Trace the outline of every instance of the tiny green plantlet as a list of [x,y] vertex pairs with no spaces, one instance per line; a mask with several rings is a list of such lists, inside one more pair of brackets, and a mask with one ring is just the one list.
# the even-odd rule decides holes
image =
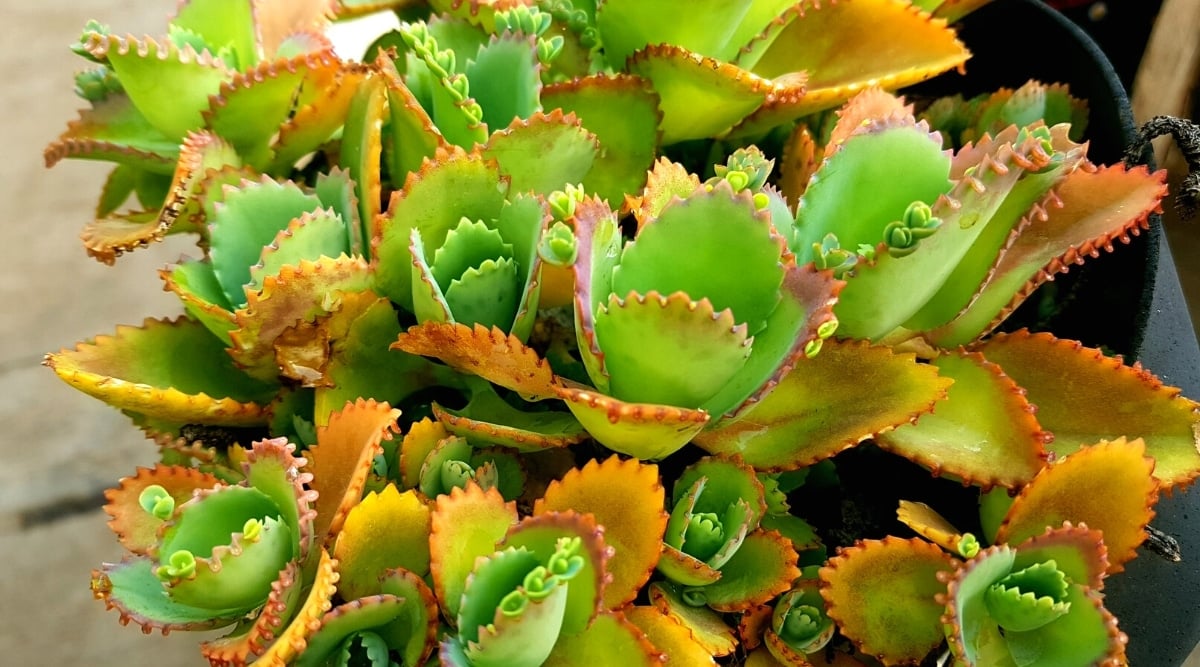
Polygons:
[[[1032,81],[1017,89],[909,103],[897,91],[968,61],[952,24],[985,2],[697,0],[383,1],[184,0],[160,38],[133,39],[91,22],[73,49],[89,63],[74,83],[87,108],[45,152],[48,165],[70,156],[114,164],[83,242],[87,253],[107,263],[172,234],[194,234],[198,249],[158,273],[184,314],[123,327],[45,358],[63,381],[121,410],[161,448],[162,463],[139,470],[106,494],[110,524],[129,557],[93,572],[95,597],[146,631],[229,629],[200,646],[210,665],[544,666],[915,664],[950,652],[965,667],[1124,665],[1125,636],[1103,604],[1102,582],[1136,555],[1159,495],[1200,477],[1199,406],[1139,366],[1043,331],[1001,329],[1040,284],[1140,233],[1165,196],[1164,174],[1088,161],[1085,104],[1062,85]],[[980,525],[964,534],[926,505],[902,503],[899,518],[921,537],[853,534],[818,517],[855,497],[838,475],[838,453],[868,442],[979,493]],[[400,26],[350,54],[324,35],[332,22],[382,10]]]

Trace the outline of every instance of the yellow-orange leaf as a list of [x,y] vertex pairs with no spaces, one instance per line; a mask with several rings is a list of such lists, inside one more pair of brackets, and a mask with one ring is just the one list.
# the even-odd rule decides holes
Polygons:
[[361,399],[332,415],[327,425],[318,429],[317,444],[305,452],[313,475],[312,488],[317,491],[315,533],[318,537],[332,543],[351,508],[359,502],[375,456],[382,453],[381,441],[392,438],[400,412],[391,408],[385,403]]
[[616,550],[607,565],[613,579],[604,593],[604,603],[607,609],[617,609],[631,602],[648,579],[658,561],[668,516],[664,509],[665,492],[659,480],[658,466],[642,464],[634,458],[624,461],[613,455],[603,463],[591,461],[581,469],[573,469],[560,481],[552,482],[541,499],[535,503],[534,514],[571,509],[581,513],[591,513],[605,529],[605,542]]
[[1145,528],[1154,514],[1152,508],[1157,499],[1158,486],[1152,475],[1154,461],[1146,457],[1144,443],[1140,440],[1127,441],[1123,438],[1085,448],[1044,469],[1017,496],[997,532],[996,542],[1014,545],[1042,533],[1047,527],[1056,528],[1068,521],[1101,531],[1108,553],[1110,573],[1123,571],[1123,564],[1136,556],[1136,548],[1146,537]]

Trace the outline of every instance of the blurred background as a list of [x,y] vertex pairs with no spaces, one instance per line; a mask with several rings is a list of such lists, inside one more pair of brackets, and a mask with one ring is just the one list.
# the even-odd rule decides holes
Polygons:
[[[43,354],[113,328],[118,324],[177,314],[181,310],[175,297],[162,291],[156,270],[194,248],[189,239],[180,237],[121,259],[119,268],[106,267],[86,257],[77,235],[91,213],[107,170],[99,164],[69,160],[46,172],[41,148],[60,133],[82,103],[72,94],[72,75],[82,62],[66,48],[92,17],[122,32],[158,35],[173,4],[168,0],[77,0],[71,3],[51,2],[21,3],[8,9],[0,63],[6,75],[0,82],[4,104],[3,140],[8,157],[3,164],[0,192],[8,205],[6,228],[12,238],[0,245],[0,300],[7,305],[0,319],[0,425],[0,554],[4,567],[0,582],[0,662],[12,665],[106,665],[153,664],[162,667],[202,664],[196,632],[149,639],[133,628],[120,629],[116,613],[107,613],[88,591],[89,571],[103,561],[120,558],[122,551],[104,523],[102,491],[139,466],[153,464],[156,450],[118,412],[66,386],[39,364]],[[1200,33],[1200,0],[1113,0],[1106,2],[1064,0],[1054,3],[1093,34],[1108,53],[1127,86],[1134,87],[1135,112],[1140,122],[1156,114],[1194,115]],[[1185,290],[1193,296],[1193,322],[1200,311],[1200,266],[1190,258],[1200,256],[1200,220],[1183,224],[1168,212],[1166,225]],[[1173,167],[1175,183],[1184,175],[1178,152],[1160,147],[1160,163]],[[1200,667],[1200,651],[1185,664]]]

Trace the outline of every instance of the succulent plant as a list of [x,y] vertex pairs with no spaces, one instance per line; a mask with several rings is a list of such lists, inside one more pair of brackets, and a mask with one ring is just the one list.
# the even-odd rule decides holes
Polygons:
[[[186,0],[160,40],[121,38],[92,23],[75,49],[95,65],[75,81],[90,106],[45,153],[49,165],[67,156],[116,162],[83,245],[102,262],[175,233],[195,233],[200,252],[159,272],[186,314],[120,329],[45,359],[64,381],[122,410],[161,447],[163,463],[128,478],[108,494],[112,526],[131,557],[93,575],[95,595],[149,631],[233,627],[201,648],[211,664],[529,665],[648,664],[845,665],[917,662],[946,649],[963,665],[1120,663],[1125,639],[1102,604],[1101,583],[1136,554],[1160,491],[1184,487],[1200,474],[1196,405],[1137,365],[1042,331],[1003,331],[1016,307],[1054,276],[1139,234],[1165,194],[1163,173],[1087,161],[1085,104],[1055,83],[911,105],[893,91],[962,65],[969,55],[950,24],[984,2],[877,0],[814,2],[449,1],[312,2]],[[814,516],[854,498],[838,479],[839,453],[867,441],[979,491],[982,529],[964,534],[925,505],[904,504],[899,515],[921,538],[851,534]],[[400,26],[347,56],[322,34],[331,19],[388,11]]]

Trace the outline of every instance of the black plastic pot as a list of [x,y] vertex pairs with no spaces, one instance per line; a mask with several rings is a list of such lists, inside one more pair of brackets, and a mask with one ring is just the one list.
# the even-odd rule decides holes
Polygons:
[[[1056,281],[1058,292],[1069,304],[1048,327],[1058,335],[1081,340],[1090,345],[1101,345],[1140,361],[1168,384],[1181,387],[1185,395],[1200,399],[1200,351],[1166,239],[1157,218],[1150,230],[1129,246],[1092,261]],[[974,54],[967,66],[967,75],[946,75],[923,86],[922,92],[976,92],[1020,85],[1030,78],[1069,84],[1072,93],[1090,102],[1089,155],[1095,162],[1116,163],[1135,129],[1127,95],[1107,59],[1091,39],[1074,24],[1036,0],[999,0],[965,19],[960,35]],[[1200,496],[1195,491],[1161,498],[1152,525],[1178,539],[1185,555],[1183,563],[1170,563],[1144,550],[1106,585],[1107,607],[1118,616],[1121,628],[1130,636],[1128,653],[1131,666],[1166,667],[1179,666],[1200,641]]]

